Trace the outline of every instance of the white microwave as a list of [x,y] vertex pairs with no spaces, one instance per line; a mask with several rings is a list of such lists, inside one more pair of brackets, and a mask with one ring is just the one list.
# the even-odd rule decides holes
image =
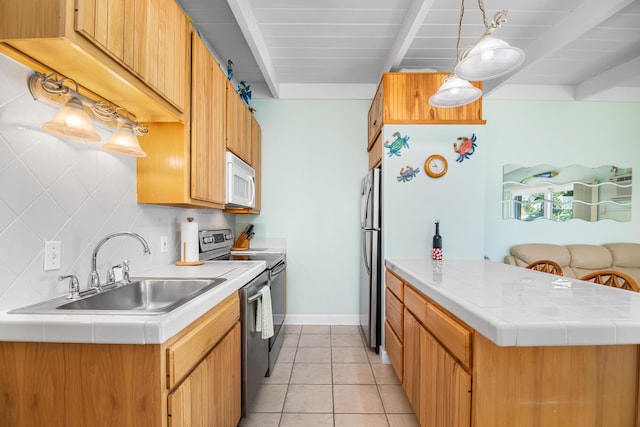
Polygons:
[[230,207],[244,207],[253,208],[255,205],[255,173],[254,169],[232,153],[226,151],[226,205]]

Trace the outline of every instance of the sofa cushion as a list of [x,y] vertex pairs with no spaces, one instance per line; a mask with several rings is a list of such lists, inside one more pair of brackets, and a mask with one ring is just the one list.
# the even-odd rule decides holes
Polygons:
[[605,247],[598,245],[575,244],[577,245],[568,245],[566,246],[571,256],[571,260],[570,265],[576,277],[580,278],[595,271],[611,269],[612,265],[612,256],[610,251]]
[[615,266],[640,268],[640,244],[634,243],[613,243],[604,245],[612,253],[612,264]]
[[636,282],[640,283],[640,244],[634,243],[614,243],[603,245],[611,252],[613,269],[620,271],[630,276],[636,280]]
[[567,248],[563,246],[552,244],[533,243],[527,244],[515,245],[510,248],[510,253],[514,260],[516,265],[523,267],[525,267],[532,262],[540,260],[551,260],[560,265],[564,272],[569,266],[571,258],[570,254]]
[[545,259],[554,261],[561,266],[564,276],[579,278],[596,271],[610,269],[622,272],[630,276],[640,284],[640,243],[614,243],[603,245],[593,245],[581,244],[564,246],[552,244],[531,243],[515,245],[510,248],[510,255],[505,256],[505,263],[518,266],[525,267],[532,262]]

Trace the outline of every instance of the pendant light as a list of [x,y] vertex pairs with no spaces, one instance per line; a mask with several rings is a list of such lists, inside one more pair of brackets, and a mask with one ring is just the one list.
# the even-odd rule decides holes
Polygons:
[[135,131],[129,123],[122,123],[114,134],[110,141],[101,147],[104,151],[136,157],[146,157],[147,155],[141,148]]
[[450,108],[465,105],[473,102],[482,96],[482,91],[478,88],[472,85],[469,81],[459,78],[455,74],[451,74],[444,79],[444,82],[438,91],[430,97],[429,102],[430,105],[440,108]]
[[454,68],[454,73],[460,77],[469,80],[489,80],[509,73],[517,68],[524,62],[525,56],[524,52],[520,49],[512,46],[503,40],[493,37],[492,33],[504,23],[506,23],[506,17],[507,11],[501,11],[496,14],[490,26],[486,25],[486,16],[481,0],[479,3],[482,13],[486,29],[485,33],[481,36],[475,44],[464,50],[461,60]]
[[72,97],[55,115],[51,120],[42,125],[42,129],[48,132],[61,136],[84,141],[100,141],[100,137],[94,130],[89,116],[84,109],[82,102],[76,97]]
[[[435,107],[442,108],[451,108],[466,105],[478,99],[482,96],[482,90],[474,86],[468,81],[452,73],[445,78],[443,84],[435,94],[430,97],[429,104]],[[461,29],[464,12],[464,0],[461,0],[461,8],[459,18],[457,39],[456,46],[456,57],[454,67],[459,62],[459,46],[461,34]]]

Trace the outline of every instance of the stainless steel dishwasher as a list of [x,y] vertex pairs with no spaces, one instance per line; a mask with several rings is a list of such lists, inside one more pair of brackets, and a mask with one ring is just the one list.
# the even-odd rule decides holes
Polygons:
[[269,368],[269,340],[262,339],[261,332],[256,332],[256,321],[257,303],[261,296],[260,290],[265,286],[269,286],[269,271],[264,271],[249,283],[240,289],[241,319],[241,330],[242,348],[241,352],[242,364],[241,376],[242,380],[242,416],[246,417],[248,412],[258,393]]
[[[199,230],[200,258],[208,262],[229,261],[237,262],[250,261],[264,261],[267,269],[240,290],[242,335],[242,413],[245,418],[262,384],[264,377],[270,375],[281,347],[284,336],[282,331],[286,313],[286,257],[284,253],[252,250],[231,253],[230,249],[234,240],[234,236],[230,229],[220,229],[216,230]],[[261,339],[261,333],[255,331],[256,324],[257,292],[264,286],[270,286],[274,335],[268,339]]]

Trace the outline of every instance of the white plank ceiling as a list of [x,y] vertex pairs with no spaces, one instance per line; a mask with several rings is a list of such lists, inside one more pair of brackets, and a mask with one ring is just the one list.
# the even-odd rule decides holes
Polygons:
[[[234,80],[250,83],[254,96],[288,99],[371,99],[383,72],[405,69],[427,69],[450,72],[454,67],[461,0],[178,0],[223,65],[231,58],[234,63]],[[640,102],[640,0],[486,0],[485,5],[488,21],[499,10],[508,10],[507,22],[493,34],[526,52],[526,60],[522,67],[507,76],[483,82],[486,99],[537,99]],[[477,0],[466,0],[459,52],[475,42],[485,29]]]

